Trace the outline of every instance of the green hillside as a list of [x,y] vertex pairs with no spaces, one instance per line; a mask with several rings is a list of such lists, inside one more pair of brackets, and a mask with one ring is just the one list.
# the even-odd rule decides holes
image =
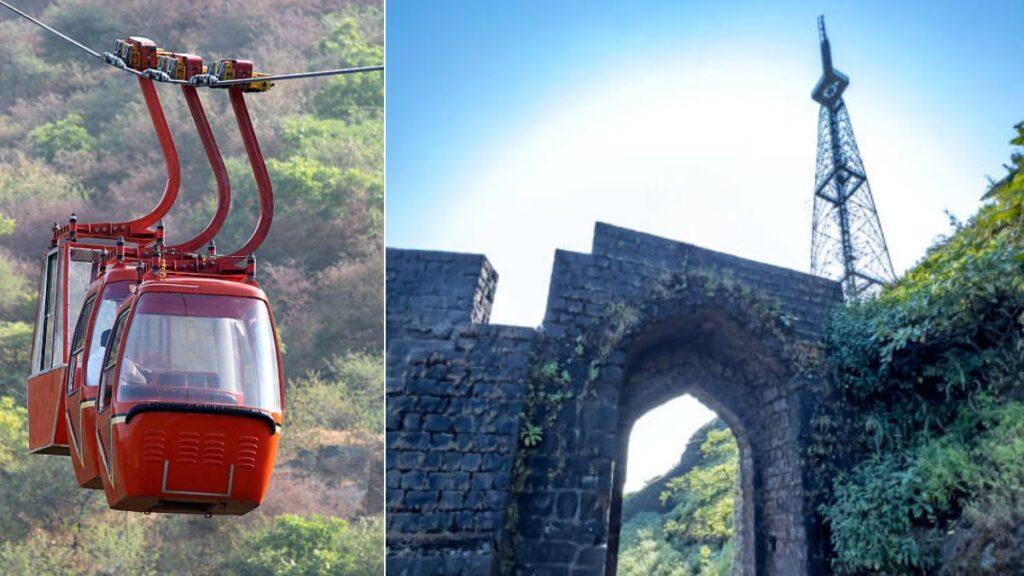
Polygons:
[[[1007,176],[991,186],[979,211],[966,222],[954,222],[952,234],[940,240],[914,268],[875,299],[843,309],[834,320],[828,344],[828,369],[834,373],[834,386],[815,418],[815,443],[809,455],[815,465],[824,516],[834,552],[832,566],[840,574],[1007,574],[1024,572],[1024,210],[1024,154],[1013,155]],[[1020,124],[1013,144],[1024,147],[1024,124]]]
[[738,462],[738,449],[735,439],[724,423],[717,419],[702,427],[691,437],[678,465],[637,492],[626,496],[623,505],[623,523],[620,534],[619,573],[625,576],[727,576],[731,574],[733,554],[733,514],[737,490]]
[[[108,511],[101,492],[78,489],[67,458],[27,455],[25,389],[39,259],[47,245],[50,225],[76,212],[82,221],[138,217],[156,204],[163,187],[163,161],[134,79],[95,62],[4,11],[0,40],[0,574],[99,574],[383,574],[383,203],[383,75],[379,73],[279,83],[271,92],[247,97],[276,193],[277,209],[273,230],[258,255],[258,276],[270,295],[282,337],[288,397],[283,438],[271,490],[262,509],[241,518],[146,516]],[[130,2],[23,0],[16,4],[93,47],[109,51],[115,38],[141,34],[172,50],[194,52],[209,60],[230,57],[251,58],[260,71],[277,73],[376,64],[383,62],[383,5],[379,0],[313,2],[258,0],[211,3],[192,0]],[[185,239],[204,227],[215,209],[215,182],[178,87],[158,87],[181,158],[182,177],[180,201],[167,218],[169,242]],[[239,247],[253,228],[257,214],[256,191],[225,91],[202,91],[202,97],[232,178],[232,214],[216,243],[223,253]]]

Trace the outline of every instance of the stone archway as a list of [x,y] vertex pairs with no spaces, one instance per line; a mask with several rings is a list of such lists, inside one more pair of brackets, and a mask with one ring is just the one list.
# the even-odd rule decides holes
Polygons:
[[670,398],[689,391],[718,412],[736,433],[741,449],[744,502],[740,512],[740,563],[746,574],[795,576],[828,573],[821,560],[818,524],[800,451],[822,374],[803,365],[802,358],[813,357],[832,309],[842,301],[839,285],[832,281],[600,223],[595,230],[592,254],[556,251],[544,322],[539,329],[490,325],[488,317],[497,277],[484,257],[476,255],[389,249],[387,263],[388,571],[395,574],[489,574],[601,576],[614,573],[626,441],[630,426],[642,412]]
[[[738,571],[743,574],[809,574],[814,518],[807,509],[801,453],[805,380],[788,355],[788,347],[776,325],[782,311],[745,286],[696,272],[660,279],[634,301],[629,313],[612,304],[600,318],[541,346],[540,357],[567,358],[562,367],[572,376],[574,401],[570,408],[559,407],[547,439],[522,457],[528,480],[516,498],[521,505],[515,531],[515,564],[540,573],[564,567],[581,574],[615,575],[628,430],[638,416],[672,397],[691,391],[723,416],[741,443],[744,465]],[[586,382],[580,364],[593,365],[598,362],[597,376]],[[616,317],[628,316],[625,329]],[[586,352],[587,345],[606,351]]]
[[[710,397],[694,387],[686,387],[686,392],[678,397],[688,396],[697,400],[705,407],[713,411],[718,419],[723,422],[737,444],[738,451],[737,490],[733,519],[733,575],[746,575],[742,567],[756,564],[753,537],[754,530],[753,485],[753,464],[748,436],[734,415],[726,411]],[[613,486],[612,504],[609,515],[609,539],[605,574],[616,574],[620,556],[623,552],[621,532],[625,523],[625,497],[624,482],[629,471],[629,447],[636,424],[648,414],[661,408],[657,407],[648,412],[644,412],[630,423],[623,425],[622,436],[623,447],[621,451],[622,459],[616,463],[616,470],[623,473],[616,474]],[[665,487],[670,476],[661,476],[654,481],[656,486]]]
[[[758,569],[758,559],[767,559],[766,552],[777,546],[777,539],[773,542],[765,511],[766,492],[761,482],[767,458],[758,453],[764,449],[761,441],[767,434],[762,429],[771,418],[778,418],[759,401],[761,391],[781,386],[787,377],[784,363],[767,349],[762,340],[754,337],[721,313],[706,311],[687,318],[679,318],[645,330],[645,334],[636,341],[628,355],[619,400],[619,458],[615,461],[609,517],[609,533],[605,575],[616,574],[618,540],[629,433],[636,420],[655,407],[675,397],[690,394],[714,411],[726,424],[736,439],[739,449],[739,494],[734,521],[735,545],[734,574],[750,575],[764,572],[764,568]],[[788,414],[780,418],[793,419]]]

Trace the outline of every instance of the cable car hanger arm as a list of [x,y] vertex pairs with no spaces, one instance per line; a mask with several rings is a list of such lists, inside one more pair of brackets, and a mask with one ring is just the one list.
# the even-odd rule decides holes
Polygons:
[[151,228],[167,214],[177,199],[180,182],[180,163],[176,148],[153,81],[147,78],[139,77],[138,82],[163,154],[167,173],[163,195],[156,207],[146,215],[135,220],[124,222],[85,224],[73,223],[72,237],[78,234],[97,236],[122,236],[134,242],[152,236]]
[[216,212],[207,227],[192,239],[168,248],[182,252],[194,252],[212,240],[221,229],[228,215],[231,201],[231,189],[229,177],[221,154],[196,88],[192,86],[182,86],[182,91],[198,132],[215,178],[218,191],[218,202]]
[[260,205],[260,214],[255,230],[243,246],[229,256],[247,256],[252,255],[265,239],[270,229],[274,213],[274,201],[272,185],[245,101],[242,88],[236,87],[229,90],[230,99],[253,174],[258,188]]

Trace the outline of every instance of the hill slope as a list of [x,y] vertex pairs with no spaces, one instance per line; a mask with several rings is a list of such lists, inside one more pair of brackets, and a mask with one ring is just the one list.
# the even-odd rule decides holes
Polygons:
[[733,511],[737,489],[738,450],[734,437],[722,421],[715,419],[694,433],[675,467],[637,492],[626,496],[623,505],[623,522],[621,530],[618,571],[625,576],[725,576],[731,573],[732,557]]
[[[821,510],[830,532],[833,568],[840,574],[1024,574],[1024,237],[1024,154],[1013,154],[1008,176],[993,184],[978,212],[966,223],[955,223],[951,235],[940,240],[914,268],[875,299],[843,309],[833,321],[826,357],[835,382],[814,418],[815,442],[808,455],[820,481]],[[1024,124],[1020,124],[1013,144],[1024,147]]]
[[[247,97],[276,193],[277,209],[273,231],[260,251],[258,273],[271,298],[283,343],[288,398],[278,464],[264,507],[240,519],[145,516],[107,511],[102,493],[78,489],[67,458],[28,455],[24,403],[39,257],[47,247],[50,224],[77,212],[81,220],[135,217],[156,204],[163,187],[163,161],[134,79],[86,58],[19,19],[0,20],[0,290],[0,574],[382,574],[383,543],[383,74],[279,83],[271,92]],[[227,57],[251,58],[259,71],[284,72],[378,64],[383,60],[383,5],[379,0],[209,2],[178,0],[129,2],[25,0],[18,5],[93,47],[110,50],[114,39],[132,34],[150,37],[166,48],[200,54],[208,60]],[[213,212],[216,195],[211,171],[177,87],[159,86],[159,91],[182,161],[181,197],[167,219],[170,243],[202,230]],[[234,202],[227,226],[216,240],[222,253],[238,247],[254,226],[257,210],[255,188],[225,91],[202,91],[202,97],[231,176]]]

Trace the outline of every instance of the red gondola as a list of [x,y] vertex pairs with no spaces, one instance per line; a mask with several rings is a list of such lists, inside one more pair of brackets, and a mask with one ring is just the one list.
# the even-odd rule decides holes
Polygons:
[[120,308],[111,332],[101,371],[94,431],[102,482],[110,507],[121,510],[221,514],[244,514],[258,505],[266,492],[274,462],[282,417],[282,377],[275,331],[266,297],[258,287],[230,274],[217,278],[202,274],[163,273],[158,269],[149,271]]
[[[268,487],[283,417],[283,380],[276,331],[267,299],[255,280],[255,251],[268,233],[273,213],[272,189],[242,93],[262,89],[241,84],[228,90],[260,194],[261,214],[254,233],[241,249],[227,256],[218,255],[211,242],[227,217],[231,197],[227,174],[195,87],[181,86],[216,178],[219,206],[209,225],[197,237],[176,246],[164,247],[161,219],[175,202],[180,177],[177,153],[151,79],[138,78],[165,158],[168,175],[163,197],[156,208],[138,221],[79,225],[73,216],[67,227],[54,227],[53,247],[44,260],[29,390],[30,450],[35,453],[71,454],[77,480],[85,488],[104,488],[110,507],[121,510],[241,515],[259,505]],[[128,65],[141,71],[154,68],[183,80],[205,71],[197,56],[165,53],[144,38],[118,42],[117,54]],[[234,62],[217,68],[240,72]],[[253,77],[250,67],[237,77]],[[193,252],[209,243],[205,254]]]
[[121,267],[101,275],[89,289],[71,344],[64,415],[67,426],[73,467],[80,487],[102,489],[98,464],[94,434],[96,418],[96,400],[105,351],[117,312],[121,304],[129,295],[136,276],[135,271]]

